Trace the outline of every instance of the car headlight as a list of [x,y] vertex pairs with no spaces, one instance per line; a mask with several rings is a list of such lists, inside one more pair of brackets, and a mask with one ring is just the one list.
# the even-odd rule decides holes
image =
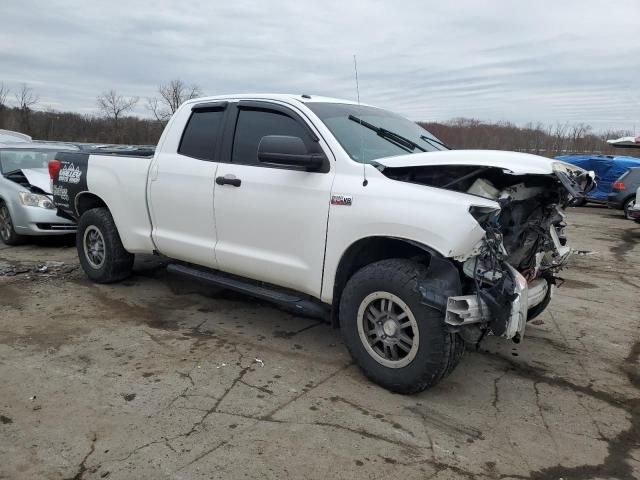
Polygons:
[[496,219],[499,214],[501,210],[499,207],[479,206],[469,206],[469,212],[473,217],[480,225],[484,225],[488,221]]
[[583,176],[586,174],[592,173],[582,168],[572,164],[566,162],[560,161],[555,161],[552,165],[552,170],[555,172],[563,172],[569,175],[579,176]]
[[581,168],[565,162],[559,161],[555,161],[552,165],[552,170],[555,172],[563,172],[569,174],[577,170],[580,171],[584,169],[581,169]]
[[28,192],[19,192],[20,201],[22,205],[27,206],[38,207],[48,209],[55,209],[55,207],[51,200],[47,196]]
[[[588,171],[580,167],[561,161],[557,161],[553,163],[552,168],[554,172],[562,181],[563,174],[568,178],[570,182],[573,182],[580,186],[582,195],[587,193],[593,189],[596,185],[596,176],[594,171]],[[570,191],[575,198],[576,196]]]

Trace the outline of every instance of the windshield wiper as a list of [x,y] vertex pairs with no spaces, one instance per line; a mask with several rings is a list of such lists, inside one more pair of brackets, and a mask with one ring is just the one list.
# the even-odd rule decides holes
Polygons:
[[445,143],[434,138],[428,137],[422,134],[420,138],[432,144],[435,143],[442,146],[447,149],[451,151],[451,147],[450,147],[446,144]]
[[409,139],[396,133],[381,127],[376,126],[361,119],[353,115],[348,115],[349,120],[353,121],[377,133],[377,135],[385,139],[409,152],[413,152],[413,150],[418,149],[425,153],[427,150]]

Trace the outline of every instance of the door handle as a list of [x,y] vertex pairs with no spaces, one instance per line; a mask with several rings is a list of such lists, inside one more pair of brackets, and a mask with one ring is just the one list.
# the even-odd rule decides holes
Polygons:
[[216,179],[216,184],[221,185],[231,185],[235,187],[240,187],[241,185],[241,180],[232,176],[226,175],[228,176],[218,176]]

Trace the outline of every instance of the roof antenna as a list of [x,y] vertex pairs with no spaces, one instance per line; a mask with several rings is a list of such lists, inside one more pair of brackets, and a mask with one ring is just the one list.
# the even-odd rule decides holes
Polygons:
[[[366,177],[366,164],[364,158],[364,144],[363,133],[361,129],[360,133],[361,147],[360,157],[363,167],[363,181],[362,186],[368,186],[368,181]],[[355,75],[357,98],[358,106],[360,106],[359,83],[358,79],[357,60],[355,53],[353,56],[354,64]]]

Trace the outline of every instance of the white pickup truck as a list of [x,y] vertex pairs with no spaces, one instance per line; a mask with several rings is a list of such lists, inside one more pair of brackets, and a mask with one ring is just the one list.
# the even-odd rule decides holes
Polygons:
[[245,292],[293,308],[302,314],[322,317],[340,327],[346,344],[357,364],[370,379],[393,391],[410,394],[433,386],[458,364],[466,343],[476,345],[487,334],[522,340],[527,320],[539,314],[551,300],[556,272],[565,264],[570,252],[563,235],[563,208],[592,186],[593,178],[588,172],[568,164],[533,155],[498,151],[453,151],[415,123],[388,111],[352,102],[312,96],[263,94],[203,98],[186,101],[167,124],[153,157],[61,153],[49,165],[58,213],[78,220],[77,247],[83,270],[95,282],[115,282],[130,275],[135,254],[156,253],[174,259],[170,271]]

